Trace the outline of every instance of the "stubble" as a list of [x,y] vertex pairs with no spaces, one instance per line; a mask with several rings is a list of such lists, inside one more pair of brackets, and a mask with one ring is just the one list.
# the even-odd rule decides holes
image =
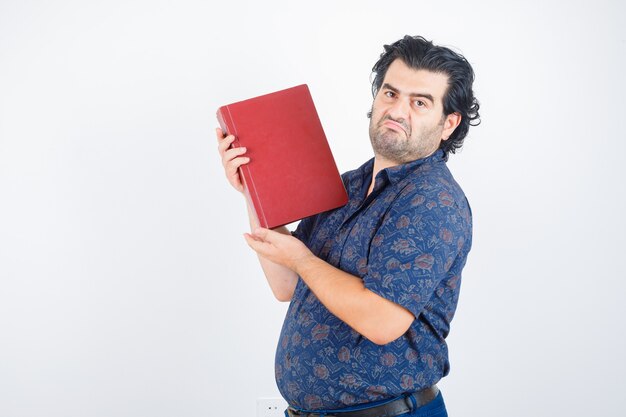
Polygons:
[[[404,164],[427,156],[433,153],[438,147],[440,143],[442,130],[445,118],[442,118],[438,124],[431,127],[424,126],[418,131],[413,131],[408,124],[403,120],[395,120],[388,116],[382,118],[375,123],[373,112],[370,119],[369,134],[371,143],[375,154],[391,162],[398,164]],[[385,120],[392,120],[401,125],[404,129],[405,133],[398,132],[382,125]]]

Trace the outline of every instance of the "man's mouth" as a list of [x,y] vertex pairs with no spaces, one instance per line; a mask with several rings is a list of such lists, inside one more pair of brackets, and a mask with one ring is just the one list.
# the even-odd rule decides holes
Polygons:
[[387,119],[383,121],[382,126],[386,127],[387,128],[398,132],[403,133],[408,136],[408,134],[406,130],[403,125],[390,119]]

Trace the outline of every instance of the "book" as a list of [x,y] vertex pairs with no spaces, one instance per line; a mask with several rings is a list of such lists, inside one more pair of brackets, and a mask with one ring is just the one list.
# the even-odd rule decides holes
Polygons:
[[348,198],[307,84],[305,84],[222,106],[217,110],[217,119],[223,131],[236,137],[232,147],[246,146],[250,162],[240,167],[240,173],[247,198],[261,226],[265,228],[274,228],[347,204]]

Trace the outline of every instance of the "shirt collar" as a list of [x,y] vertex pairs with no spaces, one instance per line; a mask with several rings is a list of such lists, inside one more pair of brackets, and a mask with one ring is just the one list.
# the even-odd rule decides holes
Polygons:
[[[394,184],[402,180],[419,167],[426,164],[433,164],[445,161],[443,151],[439,149],[429,156],[408,163],[387,168],[380,171],[376,176],[384,181],[381,185],[388,183]],[[360,167],[354,171],[349,175],[349,181],[347,186],[351,193],[357,193],[360,195],[365,193],[365,189],[369,187],[372,177],[374,162],[374,158],[371,158]]]
[[438,149],[435,153],[423,158],[403,164],[383,169],[379,173],[385,172],[391,184],[396,183],[404,178],[411,172],[415,171],[419,167],[426,164],[432,164],[444,161],[444,150]]

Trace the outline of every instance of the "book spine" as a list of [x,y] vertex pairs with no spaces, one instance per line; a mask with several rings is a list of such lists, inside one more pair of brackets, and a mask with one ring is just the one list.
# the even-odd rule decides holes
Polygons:
[[[267,228],[268,224],[259,198],[254,185],[253,175],[249,166],[246,164],[238,168],[239,172],[244,188],[244,193],[249,204],[256,218],[256,222],[263,228]],[[235,135],[235,139],[230,147],[236,148],[241,146],[237,134],[236,126],[233,120],[228,106],[222,106],[217,113],[217,118],[223,133]]]

